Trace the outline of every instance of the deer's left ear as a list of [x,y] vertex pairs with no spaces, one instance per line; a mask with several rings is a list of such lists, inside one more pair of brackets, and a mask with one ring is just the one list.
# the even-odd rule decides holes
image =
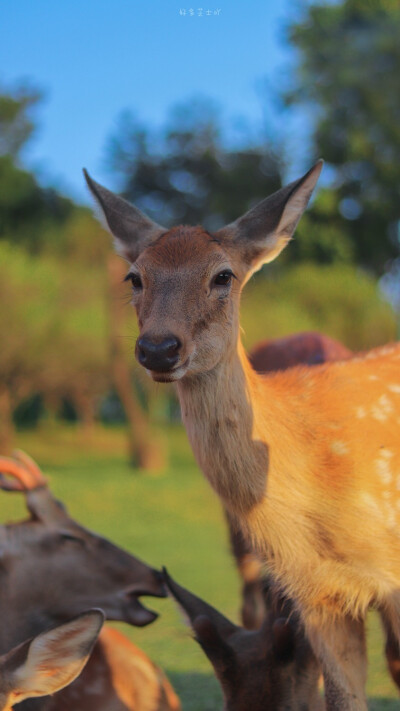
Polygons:
[[240,248],[242,258],[252,273],[258,269],[265,263],[272,261],[277,257],[291,239],[298,222],[308,203],[321,171],[323,163],[320,159],[303,177],[279,190],[258,204],[234,222],[221,229],[217,234],[220,238],[232,241]]
[[114,237],[115,248],[118,253],[132,263],[136,260],[142,250],[166,230],[161,226],[153,221],[133,205],[110,191],[92,179],[85,169],[83,171],[88,187],[100,208],[107,227]]

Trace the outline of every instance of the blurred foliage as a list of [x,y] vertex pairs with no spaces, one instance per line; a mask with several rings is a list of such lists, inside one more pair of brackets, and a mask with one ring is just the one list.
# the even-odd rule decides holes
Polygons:
[[33,109],[40,101],[42,97],[41,93],[37,90],[25,84],[21,84],[12,91],[7,91],[3,89],[0,94],[0,156],[9,155],[15,158],[20,152],[26,143],[31,137],[35,130],[35,122],[31,115]]
[[57,411],[63,398],[70,398],[84,422],[95,415],[91,412],[95,396],[100,397],[107,387],[108,369],[108,349],[105,300],[105,277],[101,271],[93,269],[88,273],[84,266],[75,265],[74,269],[65,269],[65,263],[43,255],[39,259],[14,246],[0,242],[0,263],[5,265],[0,282],[0,303],[8,305],[0,311],[0,328],[4,336],[0,356],[0,392],[6,391],[13,410],[25,399],[36,393],[41,393],[50,409]]
[[33,174],[22,167],[21,154],[34,133],[36,126],[32,111],[42,98],[40,92],[33,88],[22,85],[12,90],[0,90],[0,240],[7,239],[11,242],[21,244],[32,253],[40,252],[43,247],[43,236],[50,231],[56,231],[77,213],[83,210],[70,200],[62,196],[54,189],[41,187]]
[[339,3],[314,2],[305,4],[301,18],[290,27],[289,39],[298,51],[298,68],[294,84],[286,97],[289,106],[306,108],[313,121],[313,149],[316,155],[324,157],[333,173],[330,208],[321,211],[322,193],[307,219],[315,224],[309,238],[314,243],[313,233],[323,235],[322,239],[337,242],[334,232],[342,236],[338,248],[352,257],[355,262],[381,274],[400,253],[399,221],[400,217],[400,93],[398,87],[398,77],[400,73],[400,6],[397,2],[346,0]]
[[[30,112],[40,95],[17,93],[0,96],[0,147],[0,262],[1,266],[0,301],[8,306],[0,311],[0,326],[5,337],[0,354],[0,439],[9,437],[13,414],[20,423],[64,410],[91,428],[116,384],[116,353],[127,375],[117,394],[121,403],[132,378],[136,381],[136,393],[132,426],[137,429],[144,410],[165,418],[175,411],[170,389],[156,387],[147,379],[135,373],[133,351],[138,327],[130,306],[130,286],[120,284],[125,270],[119,269],[113,286],[107,269],[111,249],[109,237],[99,226],[89,209],[74,204],[53,190],[41,188],[33,175],[20,166],[20,154],[35,128]],[[126,195],[160,223],[203,221],[209,230],[231,221],[281,185],[279,157],[270,150],[253,146],[234,151],[223,146],[219,114],[204,101],[178,106],[158,133],[140,126],[130,115],[121,119],[118,135],[109,142],[109,165],[120,178]],[[276,264],[256,276],[245,291],[242,312],[247,347],[261,339],[277,337],[301,330],[317,329],[339,339],[357,351],[395,338],[394,314],[379,295],[375,280],[353,266],[359,255],[348,223],[344,230],[339,215],[341,197],[337,190],[322,189],[299,225],[297,236]]]
[[254,147],[238,150],[230,150],[223,145],[221,124],[218,113],[210,103],[198,100],[176,107],[169,120],[159,131],[153,131],[137,122],[129,112],[125,112],[120,118],[115,135],[110,139],[108,147],[108,163],[111,170],[119,175],[123,194],[156,221],[167,226],[177,222],[196,225],[200,223],[210,230],[214,230],[235,219],[252,205],[261,200],[281,186],[279,157],[269,148]]
[[242,299],[241,321],[244,329],[244,341],[247,348],[251,348],[257,341],[268,338],[280,337],[304,330],[317,330],[338,339],[355,351],[370,348],[394,340],[396,336],[396,319],[393,311],[387,302],[380,296],[375,279],[350,265],[322,266],[309,263],[304,263],[296,267],[291,267],[278,277],[265,278],[268,268],[264,267],[264,273],[256,276],[245,289]]
[[56,228],[64,223],[74,211],[79,209],[68,199],[59,195],[54,189],[40,187],[33,174],[18,167],[11,155],[0,156],[0,240],[8,239],[8,240],[22,245],[32,253],[41,251],[43,234],[49,226]]

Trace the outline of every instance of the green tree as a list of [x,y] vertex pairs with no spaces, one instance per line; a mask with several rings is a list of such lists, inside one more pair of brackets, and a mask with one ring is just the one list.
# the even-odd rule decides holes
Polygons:
[[0,312],[0,327],[2,335],[2,346],[0,350],[0,448],[4,451],[10,448],[13,435],[13,411],[21,401],[38,391],[48,364],[46,357],[48,344],[55,342],[57,335],[57,325],[56,308],[58,300],[58,290],[57,281],[59,274],[55,264],[42,260],[32,259],[22,250],[2,242],[0,246],[0,262],[3,266],[0,282],[0,302],[3,306]]
[[394,312],[379,291],[376,279],[351,265],[318,265],[310,263],[302,263],[288,268],[276,278],[264,279],[261,274],[250,282],[243,294],[242,319],[246,347],[250,348],[258,341],[270,338],[277,338],[305,330],[316,330],[327,334],[341,341],[352,350],[361,351],[396,340],[396,321]]
[[7,239],[12,242],[22,244],[32,252],[40,251],[42,244],[42,235],[49,225],[61,226],[71,215],[75,208],[72,201],[62,196],[55,189],[41,187],[33,174],[22,167],[21,156],[26,145],[32,137],[37,126],[32,112],[42,98],[40,92],[29,87],[22,86],[10,91],[0,90],[0,239]]
[[299,66],[295,83],[286,96],[289,105],[305,108],[314,117],[313,140],[315,154],[324,157],[333,171],[332,192],[332,210],[324,215],[315,208],[310,215],[317,228],[322,232],[329,221],[330,228],[342,234],[343,246],[353,254],[355,261],[380,274],[400,253],[399,221],[400,217],[400,93],[398,89],[398,77],[400,73],[400,5],[382,0],[345,0],[339,3],[314,2],[306,6],[303,16],[290,27],[289,37],[299,54]]
[[281,186],[280,169],[280,160],[270,149],[255,146],[239,149],[229,149],[223,144],[221,125],[217,110],[207,101],[195,101],[175,107],[170,117],[159,131],[151,131],[138,123],[130,114],[125,112],[120,118],[118,129],[108,144],[108,161],[110,169],[119,176],[121,189],[126,198],[133,202],[155,220],[168,226],[174,223],[202,224],[208,229],[213,230],[235,219],[257,201],[261,200]]

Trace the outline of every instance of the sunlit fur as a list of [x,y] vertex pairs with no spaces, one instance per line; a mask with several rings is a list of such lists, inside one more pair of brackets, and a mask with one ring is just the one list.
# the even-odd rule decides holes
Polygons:
[[160,340],[171,333],[179,337],[183,344],[178,367],[174,372],[162,374],[152,373],[153,379],[167,381],[177,380],[188,374],[196,374],[213,369],[221,359],[229,343],[232,329],[238,330],[238,321],[232,299],[232,290],[239,299],[239,282],[233,278],[233,287],[212,287],[213,276],[234,265],[239,274],[243,271],[215,239],[201,228],[177,228],[171,230],[148,247],[136,261],[132,271],[139,273],[143,284],[143,290],[133,290],[133,302],[136,307],[141,334]]
[[[98,711],[102,709],[109,711],[180,711],[181,707],[180,702],[168,680],[160,668],[153,663],[147,655],[117,630],[105,626],[100,635],[99,641],[94,649],[89,662],[78,679],[55,696],[46,707],[46,711]],[[86,694],[81,694],[83,688]]]
[[[308,613],[362,615],[371,602],[382,603],[392,597],[400,583],[400,540],[393,534],[400,511],[400,458],[398,453],[400,424],[400,345],[378,349],[363,357],[311,368],[301,367],[263,377],[253,372],[240,342],[238,309],[240,277],[244,278],[240,257],[194,228],[174,229],[144,251],[135,265],[143,276],[144,289],[136,304],[142,331],[154,333],[171,332],[179,336],[184,344],[180,362],[189,362],[177,383],[183,418],[198,462],[225,504],[269,560],[281,582]],[[238,275],[227,295],[214,294],[209,281],[222,264]],[[368,519],[368,535],[363,525]]]
[[[345,658],[349,652],[340,640],[355,641],[349,649],[359,674],[352,673],[356,690],[364,687],[365,676],[365,650],[363,630],[354,620],[363,617],[371,604],[385,608],[395,633],[399,634],[400,540],[397,532],[400,521],[400,345],[382,348],[362,357],[311,368],[301,367],[262,377],[252,370],[240,341],[239,320],[240,285],[245,279],[241,251],[223,247],[202,234],[196,235],[189,229],[171,237],[170,260],[166,259],[168,236],[164,237],[163,250],[157,265],[157,244],[144,251],[134,267],[151,273],[152,281],[135,300],[142,332],[165,328],[182,338],[182,369],[175,372],[183,419],[198,464],[244,533],[267,561],[285,591],[296,600],[317,653],[332,668],[339,657]],[[328,708],[365,709],[365,700],[352,701],[356,691],[338,692],[347,683],[337,674]],[[230,265],[236,277],[227,295],[219,299],[209,286],[211,273],[221,264]],[[328,644],[337,652],[330,655],[316,633],[324,627]],[[191,238],[193,262],[185,245]],[[186,262],[181,270],[179,258],[184,253]]]
[[[131,223],[126,202],[120,204],[111,193],[88,178],[89,187],[101,205],[111,230],[132,263],[129,270],[139,272],[144,286],[133,293],[141,333],[157,344],[172,334],[182,342],[179,358],[168,373],[150,373],[155,380],[176,380],[182,415],[196,459],[213,488],[247,537],[268,562],[280,584],[297,603],[315,651],[323,663],[328,710],[353,711],[365,708],[366,654],[362,620],[370,603],[384,608],[395,635],[400,637],[400,479],[400,345],[382,348],[360,358],[308,368],[300,367],[263,377],[252,370],[240,340],[239,317],[240,290],[254,271],[277,256],[290,240],[322,169],[320,161],[301,178],[269,197],[233,223],[211,236],[201,228],[179,227],[168,230],[149,229],[150,238],[145,243],[136,229],[129,231],[129,224],[136,224],[137,210],[133,206]],[[218,271],[229,269],[235,274],[230,287],[213,288],[213,280]]]

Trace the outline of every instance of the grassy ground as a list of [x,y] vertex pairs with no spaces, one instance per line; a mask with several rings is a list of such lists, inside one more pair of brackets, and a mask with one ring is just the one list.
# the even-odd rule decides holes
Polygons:
[[[84,525],[106,536],[156,567],[166,565],[176,580],[204,598],[237,622],[238,596],[238,578],[229,552],[223,517],[217,500],[196,467],[184,433],[180,427],[169,427],[167,433],[170,450],[170,465],[163,475],[135,474],[126,464],[124,433],[118,430],[99,430],[89,439],[83,439],[74,429],[54,428],[41,431],[20,433],[17,444],[35,457],[49,477],[52,490],[67,506],[71,515]],[[124,632],[166,670],[182,701],[184,711],[215,711],[222,708],[222,698],[207,659],[192,639],[172,601],[149,599],[149,607],[160,612],[160,618],[151,626],[141,629],[120,625]],[[370,663],[368,689],[370,708],[376,711],[393,711],[399,708],[397,693],[386,672],[382,652],[382,641],[378,620],[372,615],[369,621],[369,651]],[[11,520],[24,515],[23,497],[0,492],[0,521]]]

